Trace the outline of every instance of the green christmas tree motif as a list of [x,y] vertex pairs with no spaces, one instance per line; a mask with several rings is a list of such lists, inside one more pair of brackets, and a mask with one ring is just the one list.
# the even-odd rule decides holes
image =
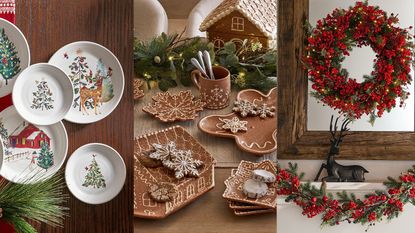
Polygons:
[[4,125],[3,120],[4,119],[0,118],[0,137],[5,144],[7,142],[9,137],[8,132]]
[[[80,50],[77,55],[69,67],[70,71],[71,69],[71,73],[69,76],[72,82],[74,89],[74,99],[73,108],[78,108],[79,111],[82,111],[80,101],[80,89],[96,82],[95,78],[93,77],[92,70],[89,69],[89,66],[86,61],[86,57],[80,55]],[[92,87],[90,86],[90,88],[94,88]]]
[[14,76],[20,72],[20,59],[19,59],[17,50],[13,42],[11,42],[5,32],[4,28],[0,28],[0,60],[1,58],[0,65],[0,74],[5,81],[5,84],[8,85],[8,80],[12,79]]
[[37,159],[37,165],[42,168],[47,170],[48,169],[52,166],[54,165],[54,157],[53,153],[50,148],[48,144],[48,143],[44,142],[42,146]]
[[4,147],[4,153],[6,156],[11,154],[11,152],[9,146],[9,137],[8,130],[5,128],[2,117],[1,119],[0,117],[0,138],[2,139]]
[[84,168],[87,170],[87,174],[86,174],[84,183],[81,185],[85,187],[89,187],[91,186],[94,188],[105,188],[106,186],[105,179],[101,172],[100,168],[95,158],[96,156],[97,155],[93,155],[93,158],[90,165]]
[[53,95],[48,85],[47,81],[43,80],[39,81],[35,81],[37,89],[34,93],[33,91],[33,96],[31,108],[34,109],[49,110],[54,108],[53,104],[54,100],[52,97]]

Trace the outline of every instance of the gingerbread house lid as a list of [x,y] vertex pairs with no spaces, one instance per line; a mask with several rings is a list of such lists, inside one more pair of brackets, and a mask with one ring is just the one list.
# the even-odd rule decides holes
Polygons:
[[225,0],[208,15],[202,23],[200,27],[200,31],[205,31],[214,24],[234,11],[237,10],[253,23],[256,27],[268,37],[273,39],[276,35],[277,29],[277,0]]

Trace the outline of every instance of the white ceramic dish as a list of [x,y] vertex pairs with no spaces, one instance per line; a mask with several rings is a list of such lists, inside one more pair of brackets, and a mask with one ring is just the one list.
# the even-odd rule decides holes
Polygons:
[[68,138],[66,130],[62,122],[57,123],[49,126],[40,126],[29,123],[19,116],[14,106],[11,106],[1,112],[0,113],[0,131],[4,132],[8,135],[2,134],[3,146],[3,166],[0,173],[5,179],[16,183],[29,182],[35,177],[37,180],[49,177],[57,172],[62,166],[66,158],[68,147]]
[[[7,52],[16,52],[15,56],[11,55],[5,55],[5,49],[0,49],[0,53],[1,65],[6,64],[10,67],[14,67],[6,71],[6,70],[0,67],[0,98],[9,94],[12,92],[13,87],[15,80],[21,71],[28,67],[30,63],[30,51],[29,46],[25,37],[23,33],[13,24],[6,20],[0,18],[0,46],[7,46],[11,49]],[[4,34],[2,33],[4,28]],[[13,57],[14,60],[10,59]]]
[[23,71],[16,80],[13,90],[12,96],[14,105],[22,118],[31,123],[38,125],[51,125],[63,120],[70,109],[72,105],[73,96],[74,96],[72,83],[67,75],[60,69],[47,63],[39,63],[30,66]]
[[126,177],[126,168],[123,160],[119,153],[108,145],[97,143],[91,143],[78,148],[70,157],[66,166],[65,177],[67,185],[71,193],[78,199],[83,202],[90,204],[100,204],[105,203],[116,197],[124,185]]
[[80,41],[66,45],[57,51],[48,62],[62,69],[68,75],[72,82],[74,87],[74,98],[72,106],[65,119],[71,122],[83,124],[93,123],[102,119],[109,115],[118,105],[122,97],[124,89],[124,75],[122,67],[118,60],[113,53],[106,48],[96,43],[84,41]]

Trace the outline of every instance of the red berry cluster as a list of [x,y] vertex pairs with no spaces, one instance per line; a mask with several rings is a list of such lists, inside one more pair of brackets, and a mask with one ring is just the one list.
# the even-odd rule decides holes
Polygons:
[[[395,15],[388,16],[386,12],[375,6],[369,6],[367,2],[357,2],[355,6],[351,7],[347,10],[343,9],[336,9],[324,19],[318,21],[308,38],[308,44],[305,49],[307,54],[303,59],[314,91],[315,97],[325,104],[353,118],[359,119],[364,114],[376,117],[381,117],[385,111],[389,111],[396,106],[396,98],[400,96],[400,107],[409,95],[405,88],[412,80],[410,74],[411,64],[413,64],[413,57],[414,47],[412,41],[412,36],[407,30],[394,26],[399,20]],[[377,55],[374,61],[374,69],[369,76],[365,77],[365,81],[358,83],[355,78],[349,78],[346,70],[341,67],[341,63],[354,47],[370,46]]]
[[302,214],[310,218],[314,217],[321,214],[322,218],[323,224],[336,225],[344,221],[351,223],[370,223],[376,221],[380,221],[383,216],[390,218],[398,216],[398,213],[403,211],[404,204],[409,203],[415,203],[415,170],[410,170],[399,177],[399,181],[395,181],[394,185],[390,185],[388,191],[383,193],[375,193],[368,195],[363,199],[348,198],[343,195],[336,199],[329,197],[322,192],[315,194],[310,185],[302,184],[299,181],[298,174],[277,167],[277,194],[287,196],[286,200],[294,203],[302,209]]

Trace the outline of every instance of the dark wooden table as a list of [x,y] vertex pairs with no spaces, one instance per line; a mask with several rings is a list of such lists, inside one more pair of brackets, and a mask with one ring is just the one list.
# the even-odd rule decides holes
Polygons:
[[133,74],[132,44],[133,34],[133,0],[16,0],[16,24],[26,36],[31,49],[31,63],[47,62],[52,54],[62,46],[71,42],[82,40],[92,41],[103,45],[111,50],[119,59],[124,69],[126,81],[126,87],[123,98],[119,106],[110,116],[99,122],[87,125],[78,125],[65,122],[69,138],[69,155],[80,146],[92,142],[98,142],[108,144],[117,150],[124,158],[127,169],[127,177],[125,185],[122,191],[115,199],[108,203],[94,206],[82,203],[71,195],[67,204],[70,210],[63,229],[53,229],[44,225],[38,227],[39,232],[56,232],[87,233],[91,232],[100,233],[133,233],[132,201],[133,189],[133,156],[132,142],[133,138],[133,107],[131,85]]

